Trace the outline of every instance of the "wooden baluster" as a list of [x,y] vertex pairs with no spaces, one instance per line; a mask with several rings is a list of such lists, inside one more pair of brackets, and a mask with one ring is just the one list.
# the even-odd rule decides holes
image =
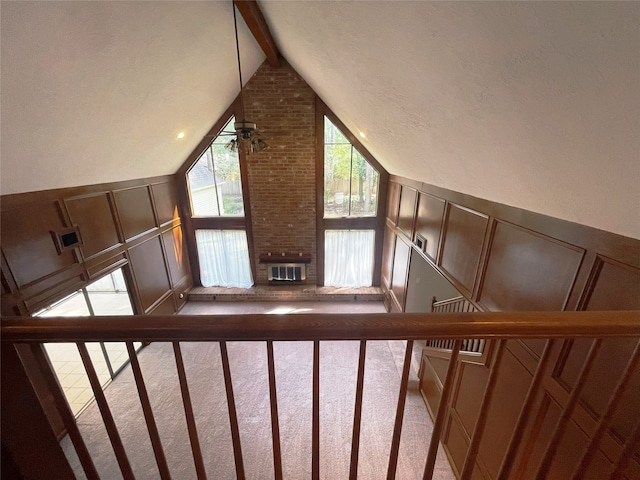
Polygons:
[[352,438],[351,454],[350,471],[349,476],[350,480],[357,480],[360,432],[363,394],[364,378],[366,354],[366,340],[362,340],[360,343],[359,358],[357,380],[354,413],[354,418]]
[[508,445],[506,453],[496,480],[507,480],[511,472],[519,448],[524,434],[525,428],[529,419],[535,399],[542,381],[544,374],[550,359],[550,353],[554,344],[554,340],[548,340],[543,351],[528,390],[523,404],[520,411],[517,422]]
[[88,351],[84,342],[78,342],[77,347],[94,394],[96,402],[99,408],[109,438],[111,443],[124,480],[129,480],[135,478],[123,445],[100,383]]
[[626,476],[624,474],[633,455],[640,441],[640,420],[636,425],[636,427],[627,440],[624,445],[623,450],[615,464],[615,468],[609,479],[611,480],[625,480]]
[[320,406],[319,402],[320,398],[320,341],[314,341],[313,360],[313,396],[312,419],[312,480],[319,480],[320,440]]
[[557,422],[553,433],[551,439],[548,444],[536,477],[537,480],[542,480],[546,479],[554,459],[556,452],[574,408],[578,401],[583,387],[586,382],[587,378],[601,345],[601,339],[594,340],[581,369],[573,389],[569,397],[560,417]]
[[609,428],[615,412],[619,404],[637,366],[640,361],[640,342],[638,342],[635,347],[618,383],[609,401],[605,411],[597,426],[596,430],[591,437],[588,447],[582,455],[580,462],[573,475],[571,480],[578,480],[584,477],[588,467],[597,452],[599,446],[602,439]]
[[126,342],[127,349],[133,374],[135,381],[150,439],[161,479],[166,480],[171,478],[166,458],[163,450],[159,432],[153,414],[144,380],[133,342]]
[[207,478],[197,431],[195,419],[193,411],[183,359],[179,342],[173,342],[173,347],[181,392],[190,442],[197,476],[198,480],[204,480]]
[[279,424],[277,398],[277,394],[273,345],[273,341],[267,341],[267,356],[268,366],[269,386],[271,413],[272,439],[274,462],[274,474],[276,480],[282,480],[283,476],[282,467]]
[[423,480],[431,480],[433,476],[433,472],[442,431],[448,406],[448,401],[453,389],[453,382],[456,369],[456,365],[460,350],[462,341],[458,339],[454,343],[446,376],[437,411],[430,442],[426,463],[423,476]]
[[[41,344],[31,344],[29,347],[38,365],[40,371],[47,385],[47,389],[51,393],[56,408],[62,419],[64,425],[75,449],[84,472],[88,480],[99,480],[99,475],[96,469],[90,454],[79,431],[74,415],[70,406],[66,399],[64,392],[58,380],[48,359],[43,350],[44,346]],[[6,345],[2,348],[8,348]]]
[[391,480],[395,479],[398,457],[401,435],[406,397],[408,386],[408,381],[414,340],[407,340],[403,369],[396,413],[396,416],[388,467],[387,480]]
[[505,349],[506,340],[499,340],[497,344],[495,357],[492,364],[480,409],[462,471],[461,479],[465,480],[470,478],[475,466],[480,443],[483,435],[487,420],[489,407],[491,402],[497,381],[501,364],[501,360]]
[[220,341],[220,346],[223,372],[229,415],[230,426],[232,439],[237,480],[245,480],[241,443],[236,410],[229,362],[226,342]]

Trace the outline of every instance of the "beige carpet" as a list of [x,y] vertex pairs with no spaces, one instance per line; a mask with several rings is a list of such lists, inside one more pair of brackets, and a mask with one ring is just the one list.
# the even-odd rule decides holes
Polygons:
[[[274,348],[284,477],[288,479],[311,479],[312,342],[274,342]],[[321,451],[320,474],[323,479],[348,479],[359,342],[322,342],[321,347]],[[219,349],[218,344],[193,343],[181,345],[208,479],[236,479]],[[364,392],[359,471],[359,479],[384,479],[386,474],[404,351],[404,342],[396,341],[368,342]],[[265,343],[228,343],[246,478],[251,479],[273,479],[270,414]],[[155,343],[140,351],[139,358],[172,477],[179,480],[196,478],[172,349],[169,343]],[[126,368],[107,388],[105,392],[136,477],[143,479],[155,479],[159,476],[130,368]],[[417,387],[417,376],[413,370],[406,405],[397,476],[401,480],[421,479],[432,425]],[[96,405],[92,403],[79,418],[78,424],[102,478],[122,478]],[[315,311],[360,311],[364,308],[379,310],[379,304],[313,304],[307,303],[287,305],[237,305],[226,308],[219,304],[188,304],[182,313],[227,313],[266,311],[276,308],[280,311],[300,309]],[[441,447],[434,479],[455,479]],[[84,478],[76,458],[69,455],[79,478]],[[66,437],[62,443],[69,452],[70,441]]]

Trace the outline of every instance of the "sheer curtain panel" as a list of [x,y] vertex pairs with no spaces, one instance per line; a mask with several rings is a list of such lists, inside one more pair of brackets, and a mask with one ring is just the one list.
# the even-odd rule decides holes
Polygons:
[[344,287],[363,287],[372,285],[375,230],[325,230],[325,286]]
[[249,259],[249,254],[246,234],[245,230],[196,230],[196,239],[199,261],[201,282],[204,287],[218,286],[227,287],[248,288],[252,286],[253,282]]

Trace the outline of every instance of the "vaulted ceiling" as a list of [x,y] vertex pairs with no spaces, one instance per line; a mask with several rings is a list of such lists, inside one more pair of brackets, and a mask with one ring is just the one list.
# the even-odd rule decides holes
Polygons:
[[[391,173],[480,197],[640,239],[640,4],[635,2],[544,2],[264,1],[259,3],[281,53],[353,132],[365,132],[364,144]],[[238,93],[231,2],[60,2],[1,1],[1,194],[5,194],[173,174]],[[245,81],[266,57],[240,19],[240,43]]]

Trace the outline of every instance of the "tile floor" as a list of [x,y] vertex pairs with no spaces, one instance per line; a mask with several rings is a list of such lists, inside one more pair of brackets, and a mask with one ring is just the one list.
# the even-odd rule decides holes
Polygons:
[[[73,412],[77,416],[94,397],[89,381],[76,346],[72,343],[44,344],[47,353]],[[112,380],[101,347],[99,343],[88,343],[87,347],[100,382],[103,388]],[[119,343],[108,344],[108,352],[113,366],[121,366],[128,358],[125,344]]]

